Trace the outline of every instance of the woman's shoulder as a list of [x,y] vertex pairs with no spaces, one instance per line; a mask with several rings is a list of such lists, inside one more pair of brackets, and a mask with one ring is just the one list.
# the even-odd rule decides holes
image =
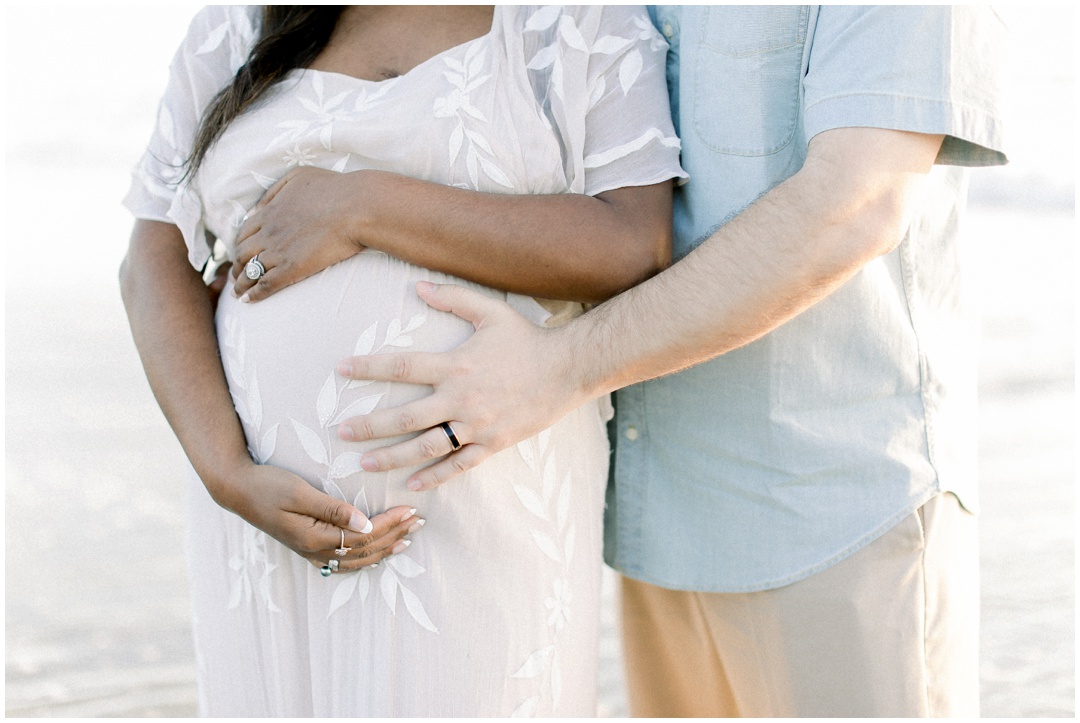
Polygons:
[[190,23],[182,49],[189,57],[212,56],[220,56],[226,58],[231,71],[235,71],[243,63],[256,40],[261,18],[260,6],[242,5],[210,5],[204,7],[195,14]]
[[639,5],[523,5],[519,6],[498,6],[501,11],[510,15],[510,25],[520,32],[547,32],[569,47],[588,52],[592,51],[591,45],[602,38],[610,36],[620,36],[628,40],[651,40],[653,36],[658,34],[651,22],[645,6]]

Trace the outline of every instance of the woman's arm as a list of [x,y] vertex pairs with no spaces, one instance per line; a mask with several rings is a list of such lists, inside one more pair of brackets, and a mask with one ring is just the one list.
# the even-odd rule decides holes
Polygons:
[[[257,301],[369,246],[407,261],[496,288],[539,297],[598,303],[656,274],[671,262],[671,180],[649,186],[614,189],[592,197],[579,194],[539,195],[503,195],[464,190],[381,171],[361,171],[343,174],[308,167],[293,170],[272,187],[252,212],[238,235],[238,258],[233,267],[237,293]],[[245,278],[242,267],[257,253],[267,271],[257,283]]]
[[143,220],[136,221],[120,274],[121,290],[134,338],[154,395],[198,474],[217,503],[258,527],[321,568],[341,542],[339,527],[346,529],[345,543],[354,549],[341,563],[341,570],[353,570],[384,558],[417,520],[407,506],[394,508],[369,520],[354,507],[320,492],[295,475],[274,466],[254,464],[248,453],[244,435],[230,398],[214,330],[212,300],[200,275],[189,264],[183,239],[175,225]]

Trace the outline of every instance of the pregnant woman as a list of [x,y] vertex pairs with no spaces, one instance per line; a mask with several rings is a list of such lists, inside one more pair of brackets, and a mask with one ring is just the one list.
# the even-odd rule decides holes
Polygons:
[[[441,351],[460,345],[473,328],[450,314],[431,311],[414,293],[417,282],[462,283],[507,301],[539,324],[554,324],[658,271],[669,255],[670,184],[681,172],[664,86],[665,45],[640,9],[623,7],[208,7],[196,17],[174,63],[154,134],[125,203],[138,219],[121,275],[125,304],[152,388],[191,461],[188,550],[201,713],[216,716],[587,716],[595,714],[601,512],[608,457],[603,408],[595,403],[577,410],[540,435],[489,459],[455,487],[417,494],[404,485],[411,469],[386,473],[361,469],[361,454],[375,445],[351,441],[338,430],[351,417],[425,396],[428,387],[348,381],[333,372],[342,357],[403,349]],[[214,311],[201,279],[215,244],[249,269],[258,282],[242,299],[226,292]],[[304,219],[272,215],[274,195],[306,198]],[[451,425],[429,431],[433,453],[446,454],[457,441]],[[280,236],[300,228],[310,232],[283,245]]]

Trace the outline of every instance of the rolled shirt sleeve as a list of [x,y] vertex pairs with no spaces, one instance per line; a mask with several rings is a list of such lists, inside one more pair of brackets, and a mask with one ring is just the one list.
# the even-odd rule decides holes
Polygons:
[[992,9],[984,6],[932,6],[917,9],[901,6],[821,6],[804,84],[805,133],[808,139],[825,130],[844,127],[874,127],[946,136],[937,159],[938,164],[969,166],[999,165],[1005,162],[1000,98],[1006,36],[1004,24]]

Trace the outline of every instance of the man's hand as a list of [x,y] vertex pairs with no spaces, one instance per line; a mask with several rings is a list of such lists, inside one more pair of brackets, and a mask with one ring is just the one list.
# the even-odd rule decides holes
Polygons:
[[[298,476],[278,467],[246,463],[228,474],[228,485],[217,485],[216,500],[254,526],[262,530],[320,569],[330,560],[339,560],[339,572],[354,571],[377,562],[390,555],[403,550],[409,543],[402,538],[420,528],[424,521],[415,514],[415,510],[405,506],[394,507],[369,519],[351,505],[318,491]],[[335,552],[343,545],[350,549],[344,556]]]
[[[473,324],[477,332],[458,348],[441,354],[411,353],[355,357],[344,360],[337,369],[344,377],[432,385],[434,394],[400,407],[378,411],[346,421],[339,429],[341,439],[362,441],[427,430],[412,439],[364,454],[360,464],[366,472],[411,466],[451,453],[431,466],[417,472],[406,482],[410,490],[430,489],[474,467],[496,453],[547,428],[565,414],[592,397],[582,389],[572,357],[558,331],[535,326],[504,303],[460,287],[419,282],[416,291],[434,309],[451,312]],[[453,453],[448,436],[438,425],[448,421],[463,448]]]
[[[300,167],[289,172],[269,189],[248,215],[237,235],[237,256],[231,271],[234,281],[234,293],[245,301],[257,301],[362,251],[364,247],[357,242],[350,230],[350,213],[356,211],[365,194],[355,186],[361,179],[360,174],[344,174],[311,167]],[[244,266],[257,254],[266,271],[257,282],[244,275]]]

